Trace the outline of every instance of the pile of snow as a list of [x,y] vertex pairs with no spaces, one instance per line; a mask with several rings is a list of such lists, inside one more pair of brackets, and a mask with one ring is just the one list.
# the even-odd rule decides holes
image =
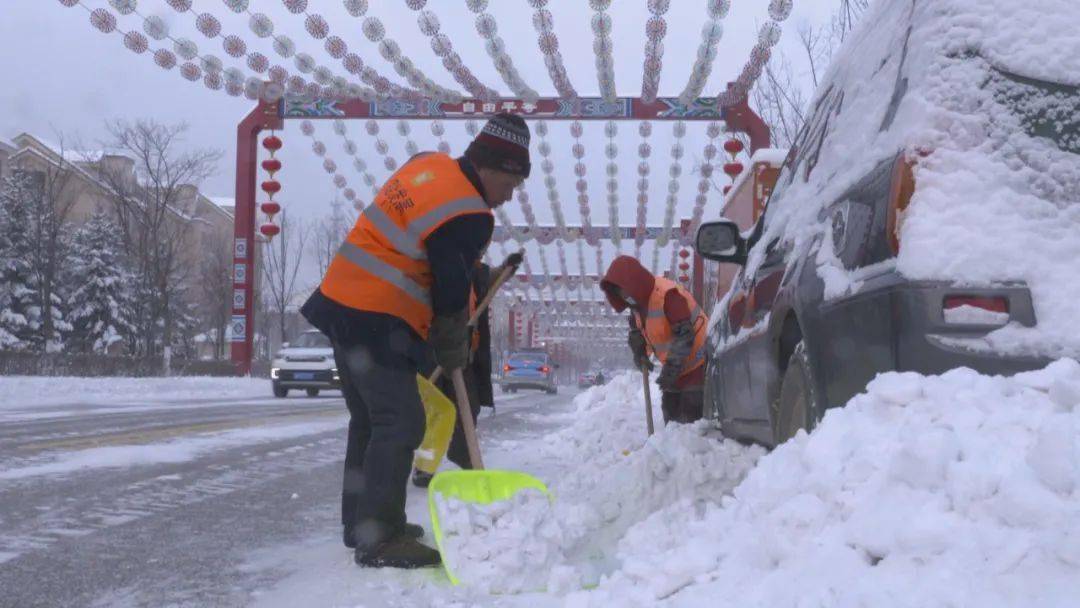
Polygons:
[[567,603],[572,606],[796,606],[816,606],[1073,605],[1080,594],[1080,363],[1063,359],[1045,369],[1008,378],[983,376],[961,368],[936,377],[893,373],[880,376],[844,408],[831,410],[812,435],[801,434],[764,457],[731,495],[717,500],[678,501],[631,527],[617,545],[618,568],[593,591],[574,593]]
[[524,591],[543,591],[551,587],[580,586],[575,569],[566,564],[567,559],[562,549],[577,540],[567,537],[567,530],[558,523],[547,495],[535,489],[524,489],[510,499],[485,505],[465,502],[439,494],[434,499],[442,532],[442,558],[461,580],[476,588],[489,593],[518,593]]
[[[967,286],[991,286],[1004,282],[1024,282],[1031,290],[1038,324],[1033,328],[1009,324],[969,347],[1055,358],[1080,356],[1080,333],[1073,330],[1080,308],[1080,275],[1075,264],[1080,252],[1080,159],[1075,152],[1078,142],[1056,144],[1042,137],[1031,137],[1025,125],[1044,113],[1068,128],[1075,128],[1080,101],[1064,92],[1050,102],[1037,84],[1008,81],[994,70],[1074,87],[1080,84],[1080,4],[1074,0],[935,0],[931,2],[891,0],[875,3],[835,57],[812,105],[810,138],[796,147],[794,162],[780,177],[770,206],[763,244],[780,237],[793,242],[797,251],[811,251],[829,298],[857,291],[866,271],[846,269],[833,250],[829,221],[818,222],[823,205],[842,204],[845,191],[900,152],[915,163],[915,194],[900,221],[900,255],[870,270],[895,269],[910,279],[944,281]],[[764,247],[756,247],[747,265],[751,275],[764,259]]]
[[267,397],[270,392],[270,383],[267,379],[230,377],[155,377],[139,378],[117,377],[70,377],[0,376],[0,409],[31,408],[38,406],[61,404],[135,403],[142,402],[178,402],[205,399],[229,399]]
[[[556,499],[553,504],[525,496],[523,504],[504,502],[485,507],[452,505],[448,512],[456,538],[447,557],[459,579],[470,587],[491,591],[534,590],[562,593],[594,584],[604,575],[620,569],[614,552],[624,532],[659,511],[677,504],[685,508],[721,500],[748,474],[765,450],[744,446],[709,433],[707,424],[663,426],[659,410],[660,391],[653,385],[657,433],[648,438],[641,376],[635,372],[616,376],[609,384],[587,390],[575,399],[571,425],[530,443],[540,447],[540,458],[558,469],[542,475]],[[439,523],[446,529],[442,512]]]

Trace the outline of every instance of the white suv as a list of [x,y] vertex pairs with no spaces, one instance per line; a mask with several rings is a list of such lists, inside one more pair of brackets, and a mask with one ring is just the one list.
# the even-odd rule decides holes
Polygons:
[[272,362],[271,375],[274,396],[281,398],[286,397],[290,389],[305,389],[309,397],[316,397],[322,389],[340,390],[340,381],[331,344],[328,338],[316,329],[302,333],[293,343],[286,342]]

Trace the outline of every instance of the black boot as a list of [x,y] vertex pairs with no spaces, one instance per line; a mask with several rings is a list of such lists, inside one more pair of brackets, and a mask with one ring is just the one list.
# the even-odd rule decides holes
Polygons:
[[411,569],[437,566],[441,564],[441,559],[438,551],[427,546],[408,536],[402,534],[389,541],[382,543],[370,548],[357,548],[354,555],[355,561],[358,565],[366,567],[382,567]]
[[[401,535],[409,538],[418,540],[424,536],[425,532],[423,527],[419,525],[410,523],[405,523]],[[357,545],[353,535],[353,528],[345,525],[343,533],[343,541],[345,546],[350,549],[355,549]]]
[[415,486],[424,488],[428,487],[434,475],[417,469],[414,469],[412,477],[412,482]]

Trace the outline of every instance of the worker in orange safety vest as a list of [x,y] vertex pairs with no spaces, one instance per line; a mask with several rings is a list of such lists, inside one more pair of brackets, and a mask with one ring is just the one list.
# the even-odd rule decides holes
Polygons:
[[671,280],[653,275],[632,256],[618,256],[610,265],[600,285],[609,303],[618,312],[630,309],[628,341],[637,367],[650,372],[653,368],[649,355],[654,355],[663,364],[657,381],[662,391],[662,409],[664,421],[687,423],[701,419],[703,410],[704,358],[708,319],[689,292]]
[[472,270],[491,240],[494,227],[493,210],[508,201],[530,173],[528,127],[521,117],[501,113],[491,118],[459,159],[438,152],[415,155],[389,178],[370,205],[365,208],[332,261],[320,285],[300,310],[304,316],[331,339],[343,393],[350,415],[342,489],[343,539],[360,566],[412,568],[439,565],[439,552],[422,543],[423,529],[405,519],[406,489],[415,451],[424,437],[425,415],[415,378],[430,344],[438,364],[448,372],[466,367],[469,357],[468,306]]

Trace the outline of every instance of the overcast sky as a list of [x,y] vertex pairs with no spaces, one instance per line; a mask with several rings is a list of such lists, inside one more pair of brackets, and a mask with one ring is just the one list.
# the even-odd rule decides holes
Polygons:
[[[4,67],[4,86],[0,88],[0,137],[8,139],[24,131],[52,140],[57,133],[92,144],[102,139],[104,120],[149,118],[164,123],[188,122],[190,146],[220,148],[225,154],[217,174],[201,185],[208,196],[233,196],[236,123],[251,109],[252,103],[183,79],[175,68],[168,72],[155,66],[149,54],[137,55],[123,47],[119,34],[104,35],[91,27],[86,9],[64,6],[56,0],[3,0],[4,12],[0,22],[0,59]],[[283,133],[282,203],[293,214],[314,217],[327,213],[337,191],[296,122],[290,122]],[[580,95],[598,94],[590,23],[593,13],[586,0],[551,0],[549,4],[569,78]],[[671,0],[660,94],[676,96],[686,85],[707,18],[706,0]],[[488,10],[497,18],[499,33],[524,80],[542,95],[556,94],[537,46],[528,0],[493,0]],[[767,0],[734,0],[705,95],[715,95],[738,74],[757,38],[758,27],[767,20]],[[613,0],[612,9],[616,86],[620,96],[639,96],[641,89],[645,21],[649,16],[645,0]],[[404,0],[371,0],[369,14],[381,18],[388,32],[415,65],[441,86],[461,90],[435,54]],[[492,65],[464,0],[429,0],[454,48],[482,82],[507,96],[513,96]],[[308,11],[322,14],[350,49],[395,82],[406,84],[361,31],[361,20],[347,14],[341,0],[310,0]],[[567,224],[580,225],[568,122],[550,123],[555,175]],[[287,34],[306,52],[339,75],[348,75],[303,28],[304,16],[288,13],[281,0],[251,0],[251,10],[272,17],[278,34]],[[593,225],[608,225],[603,123],[586,123],[585,143]],[[653,149],[648,224],[662,224],[669,177],[672,123],[655,122],[651,142]],[[637,123],[620,122],[620,224],[634,226],[636,210]],[[220,40],[209,40],[195,29],[193,14],[178,14],[162,0],[138,0],[139,13],[163,17],[174,35],[194,40],[203,52],[227,58],[226,67],[246,67],[222,53]],[[220,17],[224,34],[235,34],[276,63],[294,68],[275,54],[268,39],[258,39],[248,27],[248,16],[233,14],[222,0],[194,0],[194,10]],[[706,142],[705,123],[688,123],[677,217],[689,217],[698,177],[692,173]],[[832,12],[837,0],[795,0],[795,11],[785,24],[781,47],[790,48],[796,41],[799,24],[821,22]],[[317,135],[357,192],[367,200],[371,198],[328,122],[317,124]],[[551,213],[533,133],[533,174],[527,185],[539,223],[553,223]],[[348,131],[378,181],[388,174],[362,121],[352,121]],[[395,121],[385,121],[381,133],[398,162],[405,160],[404,140],[397,135]],[[446,137],[456,155],[469,142],[462,123],[448,122]],[[435,149],[429,121],[412,122],[412,136],[422,149]],[[120,17],[121,30],[142,30],[142,18],[132,15]],[[717,216],[721,197],[713,193],[705,217]],[[575,246],[569,246],[567,256],[571,274],[578,268]],[[525,222],[516,201],[507,206],[515,222]],[[588,272],[595,272],[595,256],[588,247],[585,255]],[[83,0],[90,9],[108,6],[108,0]],[[552,272],[558,273],[557,257],[550,254]],[[666,267],[669,254],[661,253],[661,267]],[[646,244],[645,262],[651,261],[651,248]],[[150,41],[153,49],[172,44]],[[609,262],[614,252],[609,248],[604,258]]]

